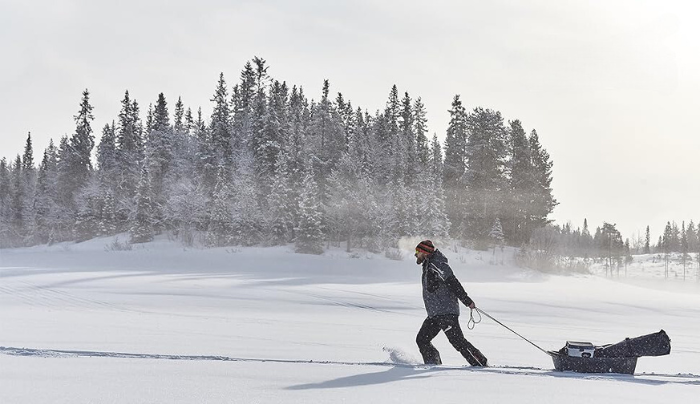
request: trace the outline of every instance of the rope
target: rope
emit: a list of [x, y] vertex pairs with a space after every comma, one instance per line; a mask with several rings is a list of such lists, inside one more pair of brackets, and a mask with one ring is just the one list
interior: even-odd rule
[[[541, 351], [551, 357], [553, 354], [545, 350], [531, 341], [521, 335], [515, 331], [494, 318], [490, 315], [479, 308], [476, 308], [471, 311], [475, 310], [479, 313], [484, 315], [497, 323], [502, 326], [516, 335], [529, 343]], [[470, 323], [472, 320], [472, 316], [470, 313]], [[479, 322], [475, 322], [475, 324], [477, 323]], [[469, 328], [469, 322], [468, 325]]]
[[477, 322], [474, 318], [474, 313], [475, 309], [470, 309], [470, 317], [467, 326], [469, 330], [473, 330], [475, 328], [476, 324], [480, 323], [482, 321], [482, 317], [477, 308], [476, 311], [479, 317], [478, 321]]

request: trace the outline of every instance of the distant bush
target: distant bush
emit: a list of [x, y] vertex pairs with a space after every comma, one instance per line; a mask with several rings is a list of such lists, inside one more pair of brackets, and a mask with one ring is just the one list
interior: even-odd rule
[[131, 243], [127, 241], [123, 242], [120, 242], [118, 237], [116, 237], [113, 242], [105, 247], [106, 252], [107, 251], [131, 251], [132, 249], [132, 245]]
[[403, 254], [399, 249], [395, 248], [390, 248], [385, 251], [385, 256], [390, 259], [393, 260], [399, 261], [403, 260]]

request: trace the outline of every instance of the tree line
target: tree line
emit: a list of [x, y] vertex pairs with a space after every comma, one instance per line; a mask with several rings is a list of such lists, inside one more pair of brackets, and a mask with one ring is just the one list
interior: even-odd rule
[[213, 94], [211, 116], [205, 118], [200, 107], [195, 113], [178, 98], [173, 111], [161, 92], [142, 118], [142, 106], [125, 91], [118, 115], [102, 127], [99, 142], [95, 141], [93, 109], [88, 89], [82, 94], [72, 135], [62, 137], [56, 146], [52, 139], [38, 164], [34, 162], [31, 132], [28, 136], [24, 152], [13, 160], [0, 159], [0, 248], [82, 240], [128, 232], [130, 243], [147, 242], [160, 233], [168, 233], [190, 245], [196, 242], [209, 246], [294, 244], [297, 252], [320, 253], [330, 244], [378, 251], [395, 245], [401, 237], [453, 238], [487, 246], [496, 226], [503, 242], [518, 246], [528, 242], [533, 232], [549, 223], [548, 216], [556, 205], [551, 185], [553, 163], [534, 129], [528, 134], [519, 120], [505, 122], [500, 112], [479, 107], [467, 112], [458, 94], [453, 98], [444, 146], [434, 133], [429, 139], [425, 107], [420, 97], [414, 99], [392, 86], [385, 107], [372, 113], [352, 105], [340, 92], [332, 98], [328, 80], [324, 80], [319, 100], [308, 99], [303, 89], [271, 78], [266, 61], [257, 57], [246, 63], [236, 84], [230, 87], [221, 73]]

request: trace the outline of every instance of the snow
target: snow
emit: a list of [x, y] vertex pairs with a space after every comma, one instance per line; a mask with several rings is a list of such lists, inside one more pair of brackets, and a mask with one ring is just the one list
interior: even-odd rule
[[471, 369], [441, 334], [434, 340], [445, 365], [437, 367], [421, 366], [414, 340], [425, 314], [420, 293], [420, 270], [408, 250], [401, 261], [367, 253], [331, 249], [320, 256], [293, 253], [293, 247], [190, 249], [162, 237], [127, 251], [109, 251], [112, 237], [82, 242], [0, 251], [0, 403], [313, 403], [336, 402], [361, 403], [465, 402], [494, 403], [630, 403], [695, 402], [700, 381], [700, 287], [699, 282], [658, 276], [659, 260], [642, 256], [629, 267], [627, 277], [603, 278], [597, 266], [594, 275], [557, 276], [516, 268], [506, 256], [505, 265], [490, 265], [491, 253], [441, 247], [462, 284], [481, 309], [545, 349], [560, 349], [568, 339], [608, 344], [664, 329], [672, 339], [672, 355], [639, 358], [635, 376], [563, 373], [553, 371], [551, 358], [486, 317], [472, 330], [466, 330], [470, 311], [463, 307], [461, 321], [466, 337], [489, 358], [491, 368]]

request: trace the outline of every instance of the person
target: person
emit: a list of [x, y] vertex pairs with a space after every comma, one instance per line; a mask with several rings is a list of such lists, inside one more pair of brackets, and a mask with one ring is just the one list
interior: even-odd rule
[[422, 291], [427, 317], [424, 321], [416, 337], [416, 341], [425, 364], [442, 364], [439, 352], [431, 342], [442, 329], [452, 346], [473, 366], [487, 366], [487, 358], [465, 338], [459, 324], [459, 304], [458, 300], [471, 309], [476, 309], [474, 301], [470, 298], [448, 264], [448, 259], [438, 250], [430, 240], [424, 240], [417, 245], [415, 255], [417, 264], [422, 266]]

